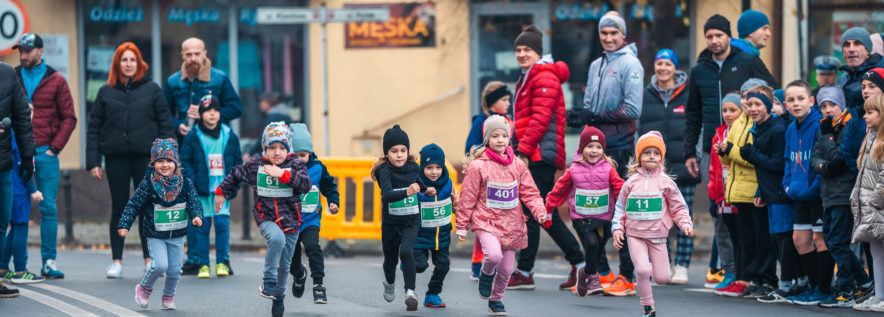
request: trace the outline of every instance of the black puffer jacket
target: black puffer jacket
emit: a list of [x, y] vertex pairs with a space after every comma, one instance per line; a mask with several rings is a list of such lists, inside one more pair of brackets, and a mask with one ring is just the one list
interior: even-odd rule
[[785, 120], [781, 117], [770, 117], [767, 121], [757, 124], [753, 135], [754, 145], [741, 147], [741, 156], [747, 161], [755, 166], [760, 196], [765, 203], [772, 204], [788, 204], [792, 202], [785, 192], [783, 185], [783, 179], [785, 171], [785, 138], [786, 127]]
[[[736, 48], [731, 47], [730, 55], [726, 58], [721, 67], [714, 61], [711, 51], [707, 48], [699, 56], [697, 62], [691, 69], [689, 82], [690, 94], [685, 114], [687, 118], [685, 136], [685, 158], [697, 157], [693, 148], [702, 140], [702, 150], [708, 153], [711, 149], [711, 142], [717, 127], [724, 123], [721, 117], [721, 99], [729, 92], [738, 91], [743, 83], [750, 78], [758, 78], [764, 80], [770, 85], [778, 88], [775, 80], [759, 57], [745, 53]], [[700, 132], [704, 127], [703, 134], [700, 140]]]
[[90, 115], [87, 135], [86, 158], [86, 169], [101, 166], [102, 155], [149, 155], [153, 140], [157, 138], [170, 138], [174, 136], [174, 124], [160, 86], [153, 82], [148, 74], [142, 78], [127, 85], [120, 83], [113, 87], [106, 84], [100, 88]]
[[670, 175], [675, 176], [675, 180], [678, 186], [688, 186], [695, 185], [700, 182], [700, 178], [695, 178], [688, 173], [685, 164], [684, 132], [685, 118], [685, 109], [688, 98], [687, 74], [678, 70], [674, 76], [675, 88], [663, 91], [658, 88], [656, 74], [652, 77], [651, 81], [644, 90], [642, 110], [638, 123], [640, 136], [650, 131], [658, 131], [662, 133], [667, 148], [665, 160], [667, 169]]
[[840, 145], [843, 137], [847, 131], [846, 126], [849, 121], [862, 119], [853, 118], [850, 114], [836, 119], [837, 124], [833, 127], [833, 132], [829, 133], [824, 133], [820, 132], [817, 136], [812, 153], [811, 163], [816, 172], [822, 175], [821, 190], [821, 196], [824, 208], [839, 206], [850, 206], [850, 195], [856, 181], [856, 173], [850, 172], [848, 169], [845, 158], [840, 150]]
[[[0, 62], [0, 120], [8, 117], [11, 121], [11, 129], [15, 132], [16, 140], [22, 159], [32, 158], [35, 154], [35, 144], [33, 135], [32, 124], [27, 100], [17, 81], [17, 76], [13, 68], [7, 64]], [[13, 159], [11, 138], [11, 134], [8, 127], [5, 132], [0, 133], [0, 172], [10, 171], [13, 167]]]

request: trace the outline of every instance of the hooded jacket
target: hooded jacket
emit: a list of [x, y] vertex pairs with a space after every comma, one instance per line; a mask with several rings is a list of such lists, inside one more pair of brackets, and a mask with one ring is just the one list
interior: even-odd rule
[[[725, 200], [725, 186], [730, 173], [730, 166], [723, 162], [717, 151], [711, 151], [709, 171], [709, 178], [707, 188], [707, 193], [710, 200], [716, 204], [722, 204]], [[723, 124], [716, 129], [716, 133], [712, 140], [712, 144], [717, 144], [727, 139], [729, 128], [726, 124]], [[728, 204], [722, 208], [718, 208], [718, 213], [737, 213], [737, 210]]]
[[842, 72], [838, 80], [838, 84], [843, 90], [847, 108], [853, 108], [862, 107], [864, 104], [864, 100], [862, 96], [862, 90], [861, 86], [862, 78], [865, 73], [873, 68], [880, 67], [884, 67], [884, 57], [881, 55], [876, 53], [872, 53], [867, 60], [862, 63], [861, 65], [854, 69], [846, 65], [841, 67]]
[[[338, 186], [334, 177], [330, 175], [325, 165], [320, 161], [315, 153], [311, 153], [310, 158], [306, 165], [307, 172], [313, 185], [311, 188], [311, 192], [315, 190], [320, 194], [326, 198], [328, 204], [333, 203], [340, 206], [340, 196], [338, 190]], [[320, 227], [322, 214], [322, 205], [317, 195], [317, 204], [316, 209], [312, 212], [305, 211], [302, 215], [302, 228], [306, 228], [312, 226]], [[306, 196], [302, 195], [301, 200], [303, 205], [305, 201]]]
[[[590, 163], [581, 159], [582, 155], [579, 148], [573, 159], [573, 163], [558, 180], [553, 189], [546, 197], [546, 206], [547, 210], [555, 209], [567, 200], [571, 219], [578, 219], [593, 218], [610, 221], [613, 216], [615, 203], [624, 182], [619, 176], [613, 165], [602, 158], [595, 163]], [[593, 195], [588, 197], [597, 197], [594, 202], [584, 201], [580, 207], [601, 207], [599, 201], [603, 201], [609, 207], [602, 213], [596, 213], [590, 210], [583, 213], [578, 212], [576, 206], [577, 190], [596, 191], [596, 193], [586, 192]]]
[[564, 62], [553, 62], [551, 56], [547, 55], [524, 72], [516, 86], [516, 91], [514, 97], [514, 110], [516, 137], [519, 141], [515, 151], [529, 157], [532, 162], [543, 161], [559, 169], [565, 169], [565, 101], [561, 86], [569, 77], [569, 68]]
[[[693, 226], [691, 218], [688, 212], [689, 208], [675, 182], [663, 172], [662, 167], [651, 171], [638, 167], [636, 173], [629, 178], [623, 185], [616, 203], [614, 215], [612, 221], [612, 232], [622, 231], [628, 236], [649, 239], [668, 237], [670, 228], [675, 224], [683, 231]], [[660, 198], [659, 219], [648, 219], [632, 218], [631, 214], [636, 214], [631, 204], [641, 206], [640, 202], [645, 201], [645, 207], [652, 206], [646, 210], [653, 210], [654, 202], [654, 197]], [[640, 197], [649, 197], [651, 201], [638, 198], [640, 194], [648, 194]]]
[[144, 215], [143, 221], [139, 221], [144, 233], [147, 238], [168, 239], [186, 236], [188, 222], [180, 228], [168, 230], [159, 230], [155, 224], [156, 216], [155, 207], [172, 207], [184, 203], [187, 216], [183, 216], [185, 221], [189, 222], [189, 219], [202, 218], [203, 212], [202, 205], [191, 180], [185, 177], [181, 178], [184, 183], [178, 196], [171, 202], [164, 201], [152, 186], [150, 178], [156, 171], [150, 166], [146, 171], [144, 179], [139, 183], [134, 193], [127, 203], [117, 225], [118, 229], [129, 229], [139, 213]]
[[657, 87], [656, 75], [652, 76], [651, 81], [644, 90], [642, 110], [638, 124], [639, 136], [651, 131], [661, 131], [667, 147], [665, 160], [667, 163], [669, 175], [673, 175], [678, 186], [690, 186], [698, 184], [701, 179], [693, 177], [687, 170], [685, 163], [685, 135], [685, 109], [688, 99], [689, 90], [687, 86], [688, 75], [682, 71], [677, 71], [674, 75], [675, 85], [672, 89], [664, 90]]
[[742, 147], [747, 145], [751, 146], [754, 142], [754, 136], [752, 132], [753, 123], [749, 118], [747, 114], [743, 112], [732, 124], [727, 135], [726, 140], [727, 144], [733, 144], [720, 158], [723, 164], [729, 166], [729, 171], [725, 186], [725, 201], [730, 204], [743, 203], [753, 203], [758, 187], [758, 182], [756, 176], [755, 166], [745, 158], [741, 156], [740, 151]]
[[874, 240], [884, 240], [884, 191], [884, 163], [876, 161], [872, 156], [872, 149], [877, 137], [877, 130], [869, 130], [860, 168], [850, 199], [854, 221], [852, 242], [868, 242]]
[[[34, 158], [35, 152], [35, 145], [29, 108], [25, 93], [20, 87], [18, 82], [14, 80], [16, 74], [12, 67], [7, 64], [0, 62], [0, 96], [4, 96], [0, 101], [0, 118], [11, 118], [11, 125], [5, 133], [0, 133], [0, 172], [5, 172], [13, 169], [13, 164], [18, 165], [13, 161], [12, 138], [14, 137], [19, 150], [20, 157], [30, 159]], [[11, 134], [10, 130], [15, 132]]]
[[[47, 65], [47, 71], [32, 93], [31, 102], [34, 108], [33, 123], [33, 136], [36, 146], [48, 146], [63, 150], [77, 124], [76, 112], [68, 83], [62, 74]], [[19, 66], [15, 68], [21, 89], [26, 93], [22, 77], [23, 68]]]
[[[202, 134], [199, 127], [195, 126], [185, 137], [181, 145], [180, 157], [183, 175], [193, 181], [197, 191], [200, 196], [207, 196], [214, 191], [210, 188], [209, 165], [208, 157], [206, 153], [206, 146], [200, 136]], [[234, 167], [242, 164], [242, 157], [239, 140], [237, 136], [227, 124], [219, 123], [221, 131], [219, 137], [227, 139], [222, 152], [224, 175], [228, 175]], [[236, 195], [238, 191], [234, 191], [226, 198], [231, 201]]]
[[608, 150], [618, 150], [629, 149], [633, 147], [635, 140], [636, 121], [642, 113], [642, 94], [644, 82], [644, 71], [638, 58], [636, 45], [632, 43], [624, 46], [613, 52], [603, 52], [601, 57], [591, 63], [588, 73], [588, 78], [582, 107], [599, 116], [596, 122], [589, 123], [605, 133]]
[[783, 118], [776, 116], [772, 116], [764, 122], [755, 124], [754, 143], [749, 149], [748, 157], [744, 157], [747, 161], [755, 166], [756, 174], [760, 196], [766, 204], [788, 204], [793, 202], [786, 196], [783, 184], [785, 157], [786, 140], [785, 133], [786, 127]]
[[785, 155], [786, 165], [782, 184], [784, 188], [788, 188], [787, 196], [794, 201], [799, 202], [813, 201], [820, 198], [820, 192], [822, 175], [818, 174], [811, 164], [811, 156], [820, 128], [820, 122], [822, 115], [818, 107], [813, 106], [801, 124], [796, 119], [789, 125], [786, 131], [786, 146]]
[[822, 176], [820, 191], [824, 209], [835, 206], [850, 206], [850, 195], [856, 180], [856, 173], [852, 172], [848, 170], [847, 162], [840, 150], [840, 146], [842, 139], [845, 134], [847, 125], [853, 120], [857, 120], [849, 112], [845, 112], [833, 122], [834, 128], [833, 133], [824, 133], [820, 132], [814, 145], [812, 154], [811, 163], [816, 172]]

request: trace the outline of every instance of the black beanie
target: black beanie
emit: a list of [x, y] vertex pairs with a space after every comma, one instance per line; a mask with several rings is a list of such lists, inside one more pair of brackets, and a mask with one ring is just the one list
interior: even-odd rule
[[212, 95], [206, 95], [201, 98], [198, 110], [201, 118], [203, 113], [210, 109], [214, 109], [220, 112], [221, 110], [221, 103], [217, 98]]
[[732, 37], [731, 30], [731, 24], [729, 20], [725, 17], [719, 14], [715, 14], [707, 20], [704, 26], [704, 34], [710, 29], [714, 29], [719, 30], [727, 34], [728, 37]]
[[542, 33], [534, 26], [530, 24], [516, 39], [514, 45], [517, 46], [527, 46], [533, 50], [539, 55], [543, 55], [542, 40]]
[[383, 139], [383, 153], [385, 156], [390, 149], [391, 148], [396, 145], [403, 145], [407, 148], [410, 147], [408, 135], [397, 125], [395, 125], [391, 128], [386, 130]]

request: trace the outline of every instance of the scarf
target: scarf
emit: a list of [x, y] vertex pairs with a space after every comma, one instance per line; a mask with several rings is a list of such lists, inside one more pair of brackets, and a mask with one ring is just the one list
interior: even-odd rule
[[487, 147], [485, 152], [489, 159], [503, 165], [508, 165], [512, 163], [514, 155], [514, 153], [511, 147], [506, 147], [505, 153], [508, 157], [506, 159], [502, 158], [499, 154]]
[[436, 188], [437, 192], [442, 190], [448, 183], [450, 179], [447, 168], [443, 164], [442, 169], [442, 173], [440, 177], [435, 181], [430, 180], [422, 171], [419, 176], [423, 182], [426, 186]]
[[166, 202], [171, 202], [175, 200], [181, 191], [183, 186], [183, 179], [180, 168], [176, 168], [174, 174], [168, 177], [163, 176], [156, 171], [155, 169], [151, 168], [150, 174], [150, 181], [156, 193]]
[[214, 139], [218, 139], [220, 135], [221, 129], [221, 123], [219, 122], [217, 123], [215, 128], [214, 129], [210, 129], [204, 124], [203, 120], [198, 120], [198, 126], [201, 132]]

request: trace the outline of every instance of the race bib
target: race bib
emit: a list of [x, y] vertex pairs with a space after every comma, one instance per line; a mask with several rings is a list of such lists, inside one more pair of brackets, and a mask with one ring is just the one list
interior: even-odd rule
[[[258, 170], [257, 181], [257, 194], [262, 197], [271, 197], [275, 198], [282, 197], [293, 197], [293, 189], [287, 184], [281, 182], [279, 178], [272, 177], [265, 173], [263, 166], [260, 166]], [[282, 170], [291, 172], [291, 168], [286, 168]]]
[[635, 220], [656, 220], [662, 217], [663, 204], [662, 197], [662, 192], [631, 192], [627, 198], [625, 210], [628, 219]]
[[314, 213], [317, 209], [320, 199], [320, 194], [318, 189], [314, 184], [309, 192], [300, 196], [302, 208], [301, 209], [301, 213]]
[[449, 224], [451, 223], [452, 206], [450, 197], [444, 200], [429, 202], [420, 202], [421, 214], [421, 223], [422, 227], [437, 227]]
[[209, 170], [209, 176], [224, 176], [224, 169], [223, 156], [220, 154], [208, 154]]
[[[411, 195], [402, 200], [388, 203], [389, 214], [399, 216], [419, 214], [420, 210], [419, 203], [416, 195]], [[400, 190], [406, 190], [405, 188]]]
[[729, 166], [727, 165], [722, 165], [722, 179], [725, 184], [727, 184], [727, 182], [729, 174]]
[[158, 204], [154, 204], [154, 216], [155, 230], [160, 231], [169, 231], [179, 229], [183, 229], [187, 227], [187, 221], [188, 217], [186, 211], [186, 203], [180, 203], [170, 207], [165, 207]]
[[518, 183], [515, 181], [509, 183], [487, 182], [486, 199], [485, 205], [490, 208], [503, 209], [511, 209], [517, 207], [519, 202], [518, 197]]
[[575, 211], [582, 215], [596, 215], [603, 214], [609, 211], [609, 189], [597, 190], [593, 190], [575, 189]]

